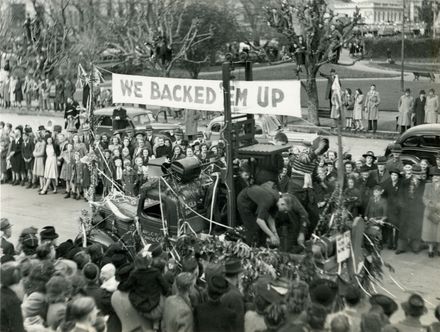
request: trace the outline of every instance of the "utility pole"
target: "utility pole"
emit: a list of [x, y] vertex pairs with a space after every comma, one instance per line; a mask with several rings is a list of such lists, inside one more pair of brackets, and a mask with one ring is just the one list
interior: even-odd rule
[[436, 0], [433, 0], [432, 3], [433, 20], [432, 25], [433, 35], [433, 39], [437, 38], [436, 37], [436, 30], [435, 23], [436, 25], [436, 20], [438, 5]]
[[[234, 175], [234, 166], [233, 162], [234, 156], [234, 149], [238, 148], [238, 146], [234, 146], [236, 140], [234, 138], [235, 133], [233, 128], [232, 119], [231, 94], [231, 70], [233, 70], [235, 65], [240, 66], [245, 68], [245, 81], [253, 81], [252, 66], [252, 62], [248, 61], [234, 63], [230, 62], [226, 62], [222, 64], [223, 95], [224, 101], [224, 118], [225, 122], [224, 133], [224, 137], [226, 145], [226, 161], [227, 165], [226, 170], [226, 180], [228, 195], [227, 205], [228, 225], [232, 227], [236, 226], [236, 197]], [[248, 115], [248, 117], [254, 115]]]
[[405, 44], [405, 21], [406, 7], [405, 2], [406, 4], [406, 0], [403, 0], [403, 10], [402, 23], [401, 42], [401, 90], [404, 91], [404, 64], [405, 58], [404, 54]]

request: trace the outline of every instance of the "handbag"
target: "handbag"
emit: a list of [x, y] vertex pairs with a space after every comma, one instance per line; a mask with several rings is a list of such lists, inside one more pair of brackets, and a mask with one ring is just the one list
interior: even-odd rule
[[436, 208], [431, 208], [433, 209], [429, 209], [428, 216], [427, 215], [428, 220], [434, 224], [439, 224], [440, 222], [440, 209]]

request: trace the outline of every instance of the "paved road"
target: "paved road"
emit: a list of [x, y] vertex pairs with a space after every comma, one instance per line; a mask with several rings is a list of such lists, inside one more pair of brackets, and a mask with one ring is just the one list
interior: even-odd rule
[[[60, 241], [75, 237], [78, 231], [77, 217], [82, 208], [87, 208], [88, 204], [83, 201], [78, 201], [70, 199], [64, 199], [62, 194], [39, 196], [35, 190], [28, 190], [23, 187], [13, 187], [9, 185], [0, 185], [1, 202], [1, 216], [9, 218], [13, 224], [13, 240], [15, 244], [21, 229], [32, 225], [39, 228], [49, 225], [54, 225], [60, 235]], [[434, 322], [434, 317], [431, 310], [440, 303], [440, 287], [438, 287], [438, 277], [440, 273], [440, 256], [433, 259], [427, 258], [426, 250], [418, 255], [408, 253], [397, 256], [392, 251], [383, 251], [383, 259], [394, 267], [396, 273], [390, 274], [404, 290], [400, 288], [391, 280], [389, 272], [385, 273], [382, 286], [395, 296], [398, 303], [404, 301], [411, 292], [418, 292], [428, 301], [427, 305], [431, 312], [422, 318], [425, 323]], [[392, 320], [397, 320], [403, 318], [403, 314], [400, 310]], [[385, 293], [380, 287], [375, 286], [378, 292]]]

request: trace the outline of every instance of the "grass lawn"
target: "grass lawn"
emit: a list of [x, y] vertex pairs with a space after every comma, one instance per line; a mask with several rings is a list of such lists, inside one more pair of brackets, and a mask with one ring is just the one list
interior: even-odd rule
[[[430, 72], [439, 73], [440, 71], [440, 63], [438, 64], [414, 63], [410, 63], [404, 65], [405, 72], [412, 72], [416, 71], [423, 72]], [[399, 62], [393, 63], [395, 64], [390, 64], [386, 62], [377, 62], [372, 64], [373, 67], [385, 69], [401, 70], [401, 63]]]

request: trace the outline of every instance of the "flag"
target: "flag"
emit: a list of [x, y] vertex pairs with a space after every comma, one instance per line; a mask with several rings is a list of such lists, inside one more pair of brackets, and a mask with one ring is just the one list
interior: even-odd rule
[[94, 83], [98, 84], [103, 83], [104, 83], [104, 79], [102, 74], [95, 65], [93, 68], [94, 68], [93, 77]]

